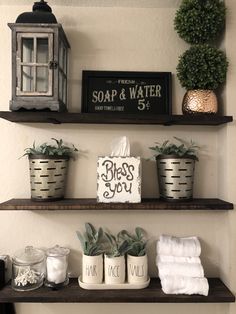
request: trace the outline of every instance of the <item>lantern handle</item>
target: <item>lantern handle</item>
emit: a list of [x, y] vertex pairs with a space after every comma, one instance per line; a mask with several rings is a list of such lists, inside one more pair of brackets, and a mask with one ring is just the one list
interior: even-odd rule
[[50, 61], [49, 64], [49, 69], [57, 69], [58, 65], [58, 62], [56, 61]]

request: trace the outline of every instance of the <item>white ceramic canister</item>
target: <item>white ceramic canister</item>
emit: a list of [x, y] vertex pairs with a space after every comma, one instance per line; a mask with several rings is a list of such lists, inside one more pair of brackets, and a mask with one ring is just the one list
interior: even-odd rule
[[92, 256], [83, 255], [82, 264], [82, 280], [84, 283], [93, 284], [98, 284], [102, 283], [103, 279], [103, 255], [101, 254], [102, 255]]
[[124, 256], [114, 257], [108, 257], [106, 254], [105, 256], [105, 283], [108, 284], [121, 284], [125, 282], [126, 269], [125, 268], [125, 258]]
[[46, 276], [45, 285], [50, 287], [63, 286], [67, 285], [69, 283], [68, 272], [68, 256], [70, 252], [71, 251], [67, 248], [61, 247], [57, 245], [47, 250], [46, 255], [47, 255], [46, 264]]
[[148, 279], [148, 262], [147, 255], [141, 256], [132, 256], [128, 254], [127, 257], [127, 275], [128, 283], [142, 283], [147, 281]]

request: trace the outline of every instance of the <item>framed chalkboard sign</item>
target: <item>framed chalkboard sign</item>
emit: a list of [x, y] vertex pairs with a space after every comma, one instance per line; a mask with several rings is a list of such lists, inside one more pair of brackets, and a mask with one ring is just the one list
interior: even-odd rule
[[83, 71], [82, 76], [82, 112], [87, 113], [115, 113], [150, 114], [171, 115], [171, 72], [134, 72], [112, 71]]

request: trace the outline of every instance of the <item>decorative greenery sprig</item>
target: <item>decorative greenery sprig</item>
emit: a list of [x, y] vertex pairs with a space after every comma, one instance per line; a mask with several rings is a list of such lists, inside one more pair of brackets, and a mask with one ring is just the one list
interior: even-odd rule
[[78, 239], [80, 240], [83, 251], [85, 255], [90, 256], [96, 256], [104, 253], [104, 250], [102, 241], [104, 233], [102, 228], [98, 228], [98, 232], [95, 228], [91, 223], [85, 223], [85, 232], [83, 235], [78, 231], [76, 231]]
[[35, 142], [34, 142], [32, 147], [28, 148], [25, 149], [25, 152], [23, 156], [37, 155], [56, 156], [65, 156], [72, 157], [74, 153], [78, 151], [78, 150], [73, 144], [72, 147], [71, 147], [64, 145], [63, 141], [62, 139], [58, 140], [54, 138], [52, 138], [56, 143], [56, 145], [52, 145], [45, 143], [41, 144], [41, 145], [36, 147]]
[[212, 42], [214, 40], [221, 34], [224, 28], [225, 24], [226, 9], [223, 1], [219, 0], [183, 0], [181, 4], [179, 9], [177, 10], [174, 22], [175, 29], [181, 38], [190, 44], [199, 44]]
[[179, 157], [186, 157], [190, 156], [195, 158], [198, 161], [197, 152], [199, 150], [199, 146], [197, 146], [191, 139], [191, 142], [189, 143], [179, 138], [175, 137], [174, 138], [180, 143], [179, 145], [169, 142], [169, 140], [164, 141], [162, 144], [156, 142], [157, 145], [153, 147], [149, 147], [150, 149], [155, 151], [155, 158], [159, 155], [175, 155]]
[[180, 56], [179, 61], [177, 68], [177, 75], [180, 82], [182, 86], [188, 90], [200, 89], [209, 90], [215, 90], [218, 86], [226, 81], [226, 76], [228, 65], [226, 56], [224, 52], [208, 45], [197, 45], [191, 47]]
[[118, 257], [123, 256], [126, 254], [129, 249], [129, 244], [127, 240], [121, 240], [118, 236], [116, 237], [113, 235], [109, 233], [105, 233], [105, 235], [108, 241], [110, 246], [110, 250], [106, 253], [108, 257]]
[[133, 256], [144, 256], [146, 253], [146, 246], [147, 242], [144, 237], [145, 232], [142, 228], [138, 227], [136, 227], [135, 230], [135, 234], [133, 234], [131, 235], [128, 231], [124, 230], [120, 231], [117, 237], [128, 242], [129, 247], [127, 251], [127, 253]]

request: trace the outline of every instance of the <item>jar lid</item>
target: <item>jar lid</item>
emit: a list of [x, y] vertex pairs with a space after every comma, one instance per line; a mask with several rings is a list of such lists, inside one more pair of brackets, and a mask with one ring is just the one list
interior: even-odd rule
[[65, 256], [69, 254], [70, 253], [70, 249], [63, 247], [58, 246], [60, 245], [55, 245], [54, 247], [50, 248], [46, 251], [47, 256]]
[[22, 265], [27, 265], [31, 264], [38, 263], [44, 260], [45, 256], [45, 254], [42, 250], [35, 248], [32, 246], [27, 246], [22, 250], [17, 251], [13, 257], [13, 262], [18, 263]]

